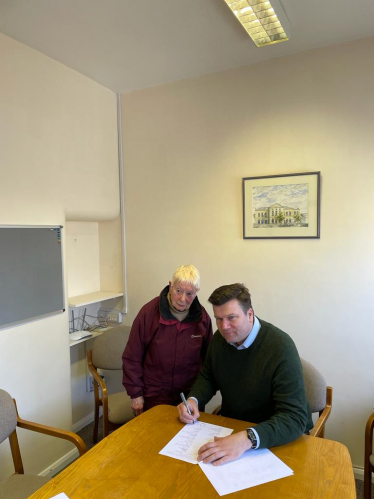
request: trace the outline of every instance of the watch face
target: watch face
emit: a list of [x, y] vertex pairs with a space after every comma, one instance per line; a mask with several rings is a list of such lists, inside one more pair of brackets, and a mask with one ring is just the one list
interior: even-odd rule
[[247, 435], [252, 444], [252, 447], [257, 447], [257, 439], [255, 434], [251, 429], [247, 429]]

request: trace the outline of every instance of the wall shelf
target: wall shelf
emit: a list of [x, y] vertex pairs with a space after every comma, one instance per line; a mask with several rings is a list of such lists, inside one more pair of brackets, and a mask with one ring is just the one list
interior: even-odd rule
[[115, 298], [123, 296], [123, 292], [96, 291], [96, 292], [76, 296], [68, 298], [68, 302], [69, 306], [74, 308], [83, 306]]
[[113, 328], [110, 326], [108, 327], [99, 329], [92, 331], [92, 336], [88, 336], [81, 339], [77, 340], [74, 341], [69, 339], [70, 347], [70, 348], [81, 343], [86, 342], [90, 340], [94, 339], [99, 336]]
[[91, 340], [102, 334], [103, 334], [103, 332], [99, 330], [98, 331], [94, 331], [91, 336], [88, 336], [74, 341], [69, 339], [70, 347], [70, 348], [81, 343]]

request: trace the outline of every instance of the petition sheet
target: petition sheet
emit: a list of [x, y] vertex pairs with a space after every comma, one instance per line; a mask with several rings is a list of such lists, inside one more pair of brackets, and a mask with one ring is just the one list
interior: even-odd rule
[[193, 464], [197, 464], [198, 449], [206, 443], [214, 440], [214, 436], [223, 437], [231, 434], [233, 430], [228, 428], [227, 428], [198, 421], [193, 424], [186, 424], [177, 434], [159, 453], [160, 454], [188, 462]]
[[245, 452], [242, 457], [235, 461], [219, 466], [214, 466], [211, 464], [198, 463], [204, 473], [220, 496], [248, 488], [285, 477], [293, 475], [293, 471], [271, 452], [267, 449], [260, 449]]

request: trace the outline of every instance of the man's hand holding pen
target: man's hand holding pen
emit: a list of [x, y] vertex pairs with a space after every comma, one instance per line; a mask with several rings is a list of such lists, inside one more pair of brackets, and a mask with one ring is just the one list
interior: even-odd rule
[[182, 403], [178, 405], [179, 418], [182, 423], [187, 424], [191, 424], [195, 422], [200, 416], [199, 410], [198, 409], [198, 405], [194, 399], [191, 398], [187, 400], [187, 404], [190, 410], [191, 414], [188, 413], [188, 410], [186, 406], [182, 401]]
[[[248, 439], [246, 431], [242, 431], [235, 434], [224, 437], [214, 437], [214, 442], [209, 442], [202, 446], [198, 451], [198, 455], [197, 460], [206, 463], [213, 463], [214, 466], [218, 466], [237, 459], [246, 451], [250, 449], [252, 445], [250, 440]], [[183, 396], [184, 401], [178, 405], [179, 418], [182, 423], [189, 424], [194, 423], [200, 416], [197, 403], [192, 397], [186, 401]]]

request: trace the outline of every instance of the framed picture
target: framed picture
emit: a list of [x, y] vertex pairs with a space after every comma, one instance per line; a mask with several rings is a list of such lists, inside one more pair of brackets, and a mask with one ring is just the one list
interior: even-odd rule
[[303, 173], [263, 176], [243, 178], [243, 239], [288, 238], [320, 238], [320, 172]]

